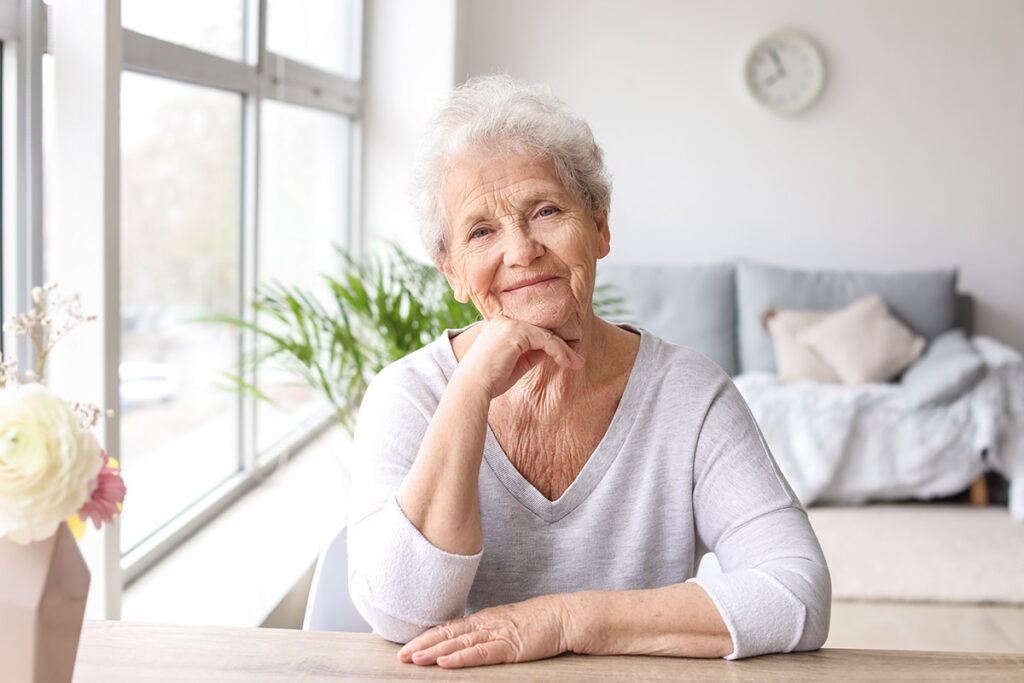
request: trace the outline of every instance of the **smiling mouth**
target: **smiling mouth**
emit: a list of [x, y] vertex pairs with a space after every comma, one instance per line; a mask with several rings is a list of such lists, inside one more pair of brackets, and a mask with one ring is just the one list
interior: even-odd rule
[[547, 283], [559, 279], [555, 276], [543, 276], [524, 281], [502, 291], [509, 292], [522, 290]]

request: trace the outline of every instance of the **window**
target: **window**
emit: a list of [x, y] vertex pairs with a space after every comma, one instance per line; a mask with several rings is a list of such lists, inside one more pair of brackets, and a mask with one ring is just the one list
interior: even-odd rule
[[[339, 260], [332, 248], [310, 249], [310, 245], [327, 245], [337, 240], [330, 227], [344, 223], [351, 204], [347, 189], [351, 188], [351, 119], [337, 114], [270, 100], [262, 103], [260, 170], [260, 237], [257, 256], [257, 270], [262, 281], [277, 281], [326, 293], [317, 274], [337, 271]], [[297, 386], [292, 378], [278, 374], [269, 369], [260, 373], [255, 380], [259, 390], [277, 400], [276, 404], [261, 402], [256, 405], [257, 452], [268, 453], [294, 426], [295, 422], [322, 411], [326, 403], [305, 386]]]
[[[107, 265], [115, 262], [118, 275], [102, 296], [105, 311], [116, 311], [119, 325], [107, 327], [102, 375], [107, 386], [117, 387], [116, 446], [131, 498], [105, 551], [129, 583], [260, 479], [331, 418], [331, 410], [315, 394], [270, 371], [246, 378], [281, 403], [273, 407], [230, 393], [223, 373], [237, 374], [254, 340], [246, 330], [195, 321], [214, 312], [253, 319], [250, 306], [257, 282], [274, 279], [293, 285], [317, 286], [316, 273], [334, 270], [340, 262], [331, 245], [350, 246], [360, 97], [361, 1], [190, 0], [173, 3], [121, 0], [119, 29], [115, 3], [82, 3], [71, 9], [37, 0], [0, 0], [0, 39], [3, 43], [3, 109], [15, 97], [21, 129], [3, 120], [2, 213], [2, 308], [23, 308], [32, 286], [60, 276], [73, 226], [68, 205], [80, 190], [50, 178], [78, 145], [53, 119], [78, 115], [60, 108], [88, 91], [62, 72], [61, 54], [102, 54], [105, 46], [88, 35], [122, 41], [119, 107], [104, 115], [111, 126], [118, 120], [120, 152], [115, 170], [104, 175], [120, 189], [117, 228], [103, 237]], [[63, 11], [97, 19], [93, 26], [114, 26], [118, 35], [96, 31], [53, 30]], [[106, 617], [116, 617], [121, 578], [107, 578]], [[14, 192], [18, 211], [8, 206]], [[93, 352], [81, 362], [97, 362]]]
[[[120, 445], [125, 477], [132, 482], [134, 504], [122, 515], [122, 549], [129, 553], [171, 519], [241, 470], [238, 399], [217, 386], [219, 377], [238, 368], [239, 332], [222, 325], [196, 324], [190, 320], [211, 313], [238, 316], [241, 286], [242, 95], [126, 71], [121, 79], [121, 278]], [[331, 228], [343, 227], [341, 219]]]
[[273, 52], [319, 68], [353, 78], [358, 77], [359, 63], [359, 41], [355, 39], [359, 32], [360, 13], [359, 3], [354, 0], [267, 0], [267, 48]]

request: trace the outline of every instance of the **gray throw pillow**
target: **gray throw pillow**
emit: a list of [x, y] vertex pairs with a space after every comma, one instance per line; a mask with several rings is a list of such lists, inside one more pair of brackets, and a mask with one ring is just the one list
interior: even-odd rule
[[900, 382], [907, 404], [914, 408], [933, 406], [954, 400], [972, 387], [985, 373], [985, 364], [961, 329], [957, 328], [943, 333], [933, 341], [919, 360], [908, 368]]
[[601, 261], [597, 270], [597, 284], [613, 284], [616, 293], [623, 298], [626, 311], [622, 321], [636, 324], [669, 342], [694, 349], [711, 359], [730, 375], [735, 375], [738, 371], [735, 346], [736, 328], [734, 265], [730, 263], [699, 265], [637, 265], [611, 264]]
[[929, 340], [954, 327], [957, 304], [956, 289], [957, 271], [953, 269], [885, 273], [881, 272], [813, 270], [779, 267], [749, 261], [739, 261], [736, 276], [738, 347], [740, 372], [758, 371], [777, 372], [771, 336], [761, 325], [761, 318], [766, 310], [806, 309], [829, 310], [841, 308], [870, 293], [878, 293], [893, 314], [918, 334]]

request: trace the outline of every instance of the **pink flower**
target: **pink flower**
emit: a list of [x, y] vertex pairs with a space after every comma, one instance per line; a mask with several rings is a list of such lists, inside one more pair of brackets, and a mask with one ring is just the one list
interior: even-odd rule
[[104, 464], [98, 475], [98, 482], [89, 499], [79, 510], [77, 514], [83, 523], [91, 518], [96, 529], [99, 529], [102, 523], [109, 523], [120, 513], [126, 492], [126, 487], [120, 475], [120, 468], [118, 463], [110, 458], [104, 449], [101, 453]]

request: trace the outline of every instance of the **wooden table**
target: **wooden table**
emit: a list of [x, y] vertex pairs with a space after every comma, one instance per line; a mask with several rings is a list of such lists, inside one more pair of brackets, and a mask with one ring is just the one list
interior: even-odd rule
[[567, 654], [543, 661], [457, 670], [401, 664], [396, 657], [398, 646], [373, 635], [268, 629], [145, 624], [105, 621], [87, 621], [83, 628], [74, 677], [75, 683], [102, 682], [184, 681], [188, 683], [246, 681], [402, 681], [411, 679], [477, 681], [747, 681], [904, 680], [1024, 681], [1024, 655], [825, 649], [817, 652], [766, 656], [737, 661], [625, 656], [596, 657]]

